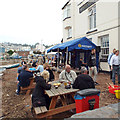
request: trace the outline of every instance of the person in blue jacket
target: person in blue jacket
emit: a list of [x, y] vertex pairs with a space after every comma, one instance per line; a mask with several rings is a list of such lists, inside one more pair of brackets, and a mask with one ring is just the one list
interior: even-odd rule
[[23, 65], [22, 68], [22, 70], [18, 76], [18, 81], [16, 93], [18, 96], [20, 93], [21, 88], [20, 90], [21, 87], [26, 87], [30, 85], [30, 78], [33, 77], [33, 73], [28, 70], [27, 65]]

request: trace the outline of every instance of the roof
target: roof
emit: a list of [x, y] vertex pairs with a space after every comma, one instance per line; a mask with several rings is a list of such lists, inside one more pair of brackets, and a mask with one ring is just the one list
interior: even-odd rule
[[62, 8], [62, 10], [66, 7], [71, 0], [69, 0]]
[[59, 44], [53, 47], [47, 51], [47, 53], [51, 51], [52, 51], [56, 52], [59, 48], [59, 50], [63, 50], [67, 48], [68, 46], [68, 51], [71, 51], [76, 49], [76, 50], [80, 49], [85, 50], [93, 50], [91, 49], [96, 48], [96, 45], [87, 38], [85, 37], [81, 37], [83, 38], [80, 38], [73, 40], [65, 42], [61, 44]]

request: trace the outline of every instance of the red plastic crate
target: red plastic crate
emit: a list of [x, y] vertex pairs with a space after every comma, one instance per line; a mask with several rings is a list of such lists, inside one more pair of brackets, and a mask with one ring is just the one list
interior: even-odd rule
[[108, 86], [108, 88], [110, 93], [115, 94], [114, 90], [115, 91], [116, 90], [120, 90], [120, 86], [116, 85], [115, 84], [113, 88], [113, 86]]
[[92, 99], [95, 99], [94, 109], [99, 108], [99, 95], [91, 95], [93, 96], [89, 96], [82, 98], [84, 99], [79, 100], [81, 99], [77, 99], [75, 100], [76, 106], [76, 113], [84, 112], [85, 111], [89, 110], [89, 106], [90, 106], [88, 101]]

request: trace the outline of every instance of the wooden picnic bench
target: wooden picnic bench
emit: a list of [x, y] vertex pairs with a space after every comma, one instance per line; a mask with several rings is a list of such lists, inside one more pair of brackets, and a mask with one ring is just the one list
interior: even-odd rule
[[34, 108], [35, 112], [37, 115], [41, 113], [44, 113], [48, 111], [46, 107], [47, 106], [42, 106], [40, 107], [36, 107]]
[[27, 91], [26, 94], [27, 95], [29, 95], [31, 91], [31, 90], [35, 88], [34, 79], [34, 77], [33, 77], [31, 78], [30, 79], [30, 85], [27, 87], [21, 87], [21, 91]]
[[[70, 110], [75, 108], [75, 102], [69, 104], [68, 102], [67, 104], [67, 99], [66, 95], [68, 95], [72, 97], [74, 101], [74, 96], [77, 91], [79, 91], [79, 89], [72, 89], [74, 88], [69, 89], [65, 89], [64, 85], [62, 84], [61, 86], [56, 89], [55, 88], [53, 85], [50, 90], [45, 90], [45, 93], [51, 98], [51, 102], [49, 108], [50, 109], [46, 111], [42, 111], [41, 107], [37, 108], [34, 108], [38, 110], [35, 110], [36, 115], [34, 116], [37, 118], [42, 118], [47, 117], [60, 113]], [[62, 101], [62, 106], [58, 107], [56, 107], [56, 104], [58, 99], [60, 99], [61, 103]]]

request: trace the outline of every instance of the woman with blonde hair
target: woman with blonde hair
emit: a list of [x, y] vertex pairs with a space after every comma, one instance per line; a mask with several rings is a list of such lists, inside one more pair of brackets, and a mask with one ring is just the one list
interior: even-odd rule
[[54, 75], [51, 69], [50, 68], [49, 64], [47, 63], [46, 62], [43, 66], [45, 70], [49, 72], [49, 80], [47, 81], [51, 82], [49, 81], [54, 81]]
[[45, 70], [41, 73], [41, 76], [36, 76], [35, 81], [36, 81], [36, 85], [34, 90], [32, 94], [32, 105], [33, 107], [46, 106], [47, 108], [48, 110], [49, 108], [49, 107], [51, 99], [45, 94], [45, 90], [50, 90], [51, 88], [51, 84], [48, 84], [49, 74], [49, 72]]

